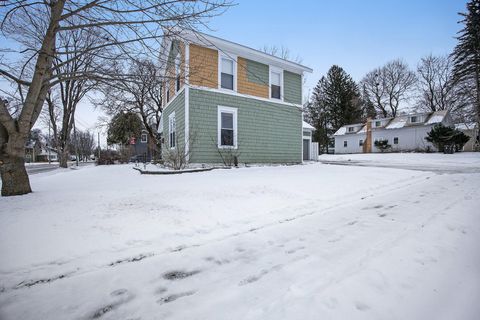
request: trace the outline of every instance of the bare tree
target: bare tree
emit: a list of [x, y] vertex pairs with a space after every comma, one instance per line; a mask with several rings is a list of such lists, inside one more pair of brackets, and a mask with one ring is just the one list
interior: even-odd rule
[[[54, 64], [54, 60], [61, 55], [76, 53], [74, 49], [61, 50], [57, 45], [57, 39], [60, 34], [67, 34], [76, 30], [81, 30], [101, 37], [101, 43], [80, 51], [80, 55], [104, 47], [111, 47], [115, 55], [110, 57], [114, 59], [125, 57], [139, 56], [159, 51], [160, 41], [165, 32], [178, 28], [194, 29], [208, 18], [220, 13], [230, 4], [229, 0], [198, 0], [194, 1], [166, 0], [145, 0], [141, 1], [119, 0], [46, 0], [42, 1], [26, 0], [10, 0], [4, 2], [0, 10], [0, 28], [5, 36], [18, 42], [22, 47], [17, 54], [24, 65], [16, 66], [2, 59], [0, 66], [0, 75], [17, 87], [16, 95], [21, 103], [19, 111], [13, 115], [4, 100], [0, 100], [0, 172], [2, 180], [2, 195], [6, 196], [29, 193], [31, 189], [29, 179], [24, 166], [25, 144], [30, 130], [38, 119], [50, 88], [69, 79], [92, 78], [92, 73], [73, 75], [58, 71], [59, 66]], [[65, 63], [69, 60], [61, 60]]]
[[[99, 45], [99, 37], [94, 33], [79, 29], [63, 34], [59, 34], [57, 38], [58, 48], [68, 53], [57, 56], [53, 62], [54, 67], [53, 71], [54, 75], [58, 73], [68, 75], [66, 81], [60, 81], [53, 87], [49, 91], [46, 98], [47, 106], [47, 116], [53, 131], [53, 135], [59, 158], [59, 163], [60, 167], [66, 168], [69, 154], [69, 146], [72, 130], [75, 124], [75, 113], [78, 105], [85, 96], [96, 87], [100, 78], [96, 75], [102, 74], [102, 78], [110, 73], [109, 60], [102, 58], [109, 55], [108, 48], [100, 48], [96, 50], [89, 50], [88, 49]], [[83, 76], [91, 73], [90, 77]], [[87, 54], [83, 52], [88, 50]]]
[[124, 72], [124, 75], [102, 85], [103, 98], [96, 104], [103, 108], [108, 114], [113, 115], [125, 111], [137, 113], [140, 117], [146, 130], [150, 136], [149, 140], [154, 141], [157, 146], [161, 145], [157, 138], [157, 129], [159, 125], [162, 112], [162, 79], [159, 75], [159, 69], [151, 60], [143, 59], [141, 60], [131, 60], [128, 68], [128, 72]]
[[293, 57], [289, 48], [284, 46], [279, 47], [274, 45], [271, 46], [265, 45], [259, 50], [261, 51], [268, 54], [278, 57], [285, 60], [289, 60], [293, 61], [297, 63], [302, 63], [303, 59], [299, 56]]
[[80, 160], [85, 161], [91, 156], [95, 147], [95, 138], [92, 132], [91, 132], [87, 130], [85, 131], [81, 131], [77, 132], [77, 138], [76, 136], [77, 141], [76, 141], [80, 158]]
[[416, 84], [417, 80], [415, 73], [408, 69], [407, 64], [400, 60], [394, 60], [379, 68], [375, 69], [367, 74], [361, 81], [361, 87], [363, 88], [364, 100], [372, 103], [379, 114], [384, 117], [395, 117], [399, 109], [400, 103], [408, 100]]

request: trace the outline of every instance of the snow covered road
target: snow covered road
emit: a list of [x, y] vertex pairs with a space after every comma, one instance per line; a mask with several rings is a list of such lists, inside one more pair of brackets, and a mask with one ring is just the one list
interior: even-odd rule
[[[22, 197], [0, 199], [0, 291], [0, 319], [352, 319], [477, 319], [479, 314], [480, 280], [480, 174], [450, 174], [379, 168], [347, 167], [312, 164], [307, 166], [251, 168], [224, 170], [172, 177], [141, 176], [126, 166], [85, 168], [75, 172], [34, 177], [33, 186], [38, 192]], [[79, 189], [61, 188], [67, 181]]]

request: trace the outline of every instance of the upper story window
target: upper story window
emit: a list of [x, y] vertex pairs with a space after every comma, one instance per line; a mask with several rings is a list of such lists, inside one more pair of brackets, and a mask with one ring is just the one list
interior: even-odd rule
[[410, 122], [413, 123], [417, 123], [418, 121], [418, 117], [416, 116], [411, 116], [410, 118]]
[[282, 99], [282, 90], [283, 75], [282, 77], [283, 72], [279, 69], [275, 69], [271, 68], [270, 73], [270, 89], [271, 95], [270, 93], [271, 98], [278, 99]]
[[146, 133], [142, 133], [141, 136], [141, 143], [147, 143], [147, 135]]
[[229, 58], [223, 57], [221, 57], [220, 68], [220, 78], [221, 88], [225, 89], [234, 90], [234, 81], [235, 75], [234, 60]]
[[380, 127], [381, 125], [381, 121], [376, 121], [375, 123], [375, 127]]
[[175, 60], [175, 74], [176, 76], [175, 81], [175, 85], [176, 91], [177, 93], [180, 89], [181, 83], [181, 66], [180, 55], [177, 55], [176, 59]]
[[175, 112], [172, 112], [169, 116], [169, 147], [171, 148], [175, 148], [176, 144], [176, 127]]
[[361, 138], [359, 141], [359, 146], [362, 147], [364, 143], [364, 142]]
[[348, 143], [347, 141], [344, 141], [344, 147], [347, 147]]
[[348, 127], [348, 132], [354, 132], [354, 127]]
[[229, 148], [237, 148], [237, 109], [235, 108], [223, 107], [219, 106], [218, 109], [218, 144], [220, 148], [224, 147]]
[[166, 102], [167, 104], [170, 100], [170, 80], [167, 80], [165, 85], [166, 89]]

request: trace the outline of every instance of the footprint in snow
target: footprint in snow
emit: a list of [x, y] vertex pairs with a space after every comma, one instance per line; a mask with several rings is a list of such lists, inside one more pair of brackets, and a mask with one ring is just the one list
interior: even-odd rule
[[104, 316], [105, 314], [110, 312], [114, 310], [119, 307], [119, 306], [128, 302], [134, 298], [134, 295], [129, 293], [128, 290], [124, 289], [118, 289], [110, 293], [110, 296], [114, 298], [114, 300], [110, 303], [100, 307], [93, 312], [92, 312], [91, 316], [87, 317], [90, 319], [98, 319]]
[[196, 291], [188, 291], [186, 292], [179, 293], [175, 294], [172, 294], [162, 298], [157, 301], [158, 304], [163, 304], [172, 302], [184, 297], [190, 296], [196, 293]]
[[356, 309], [362, 311], [364, 311], [370, 309], [370, 307], [366, 304], [362, 302], [356, 302], [355, 305]]
[[189, 271], [180, 271], [176, 270], [178, 271], [171, 271], [163, 274], [163, 278], [167, 280], [179, 280], [187, 278], [196, 274], [200, 272], [199, 270]]

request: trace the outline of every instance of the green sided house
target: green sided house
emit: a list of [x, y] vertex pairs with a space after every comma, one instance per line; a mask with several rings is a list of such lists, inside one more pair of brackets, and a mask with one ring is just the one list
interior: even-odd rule
[[303, 76], [305, 72], [313, 72], [308, 67], [261, 52], [239, 44], [201, 33], [189, 31], [184, 31], [164, 38], [162, 55], [167, 62], [161, 71], [166, 79], [163, 90], [164, 109], [159, 129], [163, 143], [163, 155], [174, 153], [185, 155], [185, 161], [189, 163], [221, 163], [236, 156], [239, 163], [299, 163], [310, 158], [310, 150], [311, 139], [305, 139], [304, 134], [311, 128], [304, 128], [302, 100], [302, 90]]

